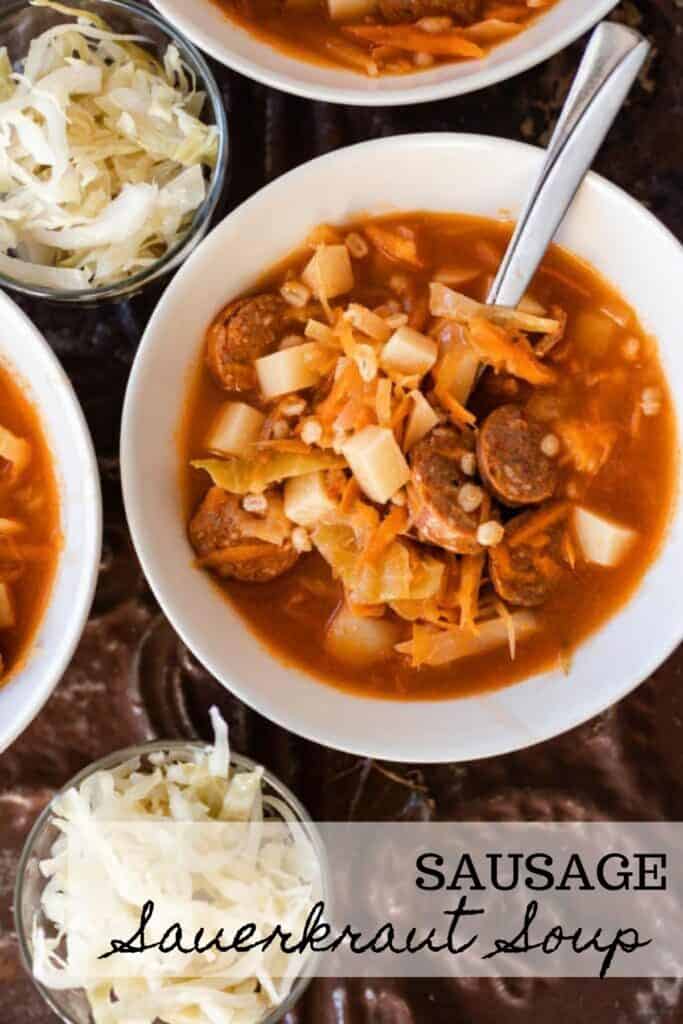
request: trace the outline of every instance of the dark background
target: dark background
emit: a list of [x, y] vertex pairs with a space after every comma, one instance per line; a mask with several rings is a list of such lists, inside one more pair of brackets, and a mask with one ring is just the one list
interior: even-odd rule
[[[29, 301], [22, 303], [64, 363], [83, 406], [96, 443], [104, 493], [105, 539], [99, 584], [92, 615], [73, 663], [42, 713], [0, 759], [0, 1024], [48, 1024], [54, 1020], [20, 967], [12, 914], [12, 888], [20, 849], [32, 821], [57, 789], [86, 764], [112, 750], [145, 739], [208, 736], [207, 707], [216, 702], [229, 721], [233, 748], [263, 762], [293, 788], [316, 819], [553, 820], [683, 820], [683, 648], [627, 699], [574, 732], [524, 752], [471, 764], [430, 766], [387, 765], [314, 746], [258, 717], [208, 676], [175, 635], [154, 604], [131, 548], [122, 509], [118, 457], [119, 420], [127, 377], [144, 327], [163, 289], [162, 284], [127, 304], [77, 311]], [[228, 111], [232, 136], [231, 175], [223, 206], [226, 213], [269, 180], [321, 153], [364, 139], [423, 130], [480, 132], [545, 144], [586, 41], [582, 40], [548, 62], [512, 80], [470, 96], [402, 109], [357, 109], [307, 102], [268, 89], [214, 65]], [[683, 1022], [682, 983], [662, 980], [515, 981], [480, 979], [439, 981], [315, 981], [290, 1020], [330, 1024], [515, 1024], [519, 1021], [558, 1024]], [[683, 239], [683, 2], [679, 0], [624, 0], [613, 16], [643, 31], [654, 42], [654, 55], [597, 160], [597, 169], [647, 206]], [[226, 269], [239, 253], [225, 253]]]

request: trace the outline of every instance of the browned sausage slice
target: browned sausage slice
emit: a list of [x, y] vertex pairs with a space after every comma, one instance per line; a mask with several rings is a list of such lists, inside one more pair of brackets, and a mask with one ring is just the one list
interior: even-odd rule
[[415, 21], [426, 16], [449, 16], [455, 19], [458, 23], [466, 25], [476, 21], [480, 16], [482, 5], [481, 0], [379, 0], [379, 8], [382, 18], [388, 22], [404, 22]]
[[542, 442], [548, 431], [544, 426], [531, 419], [520, 406], [509, 404], [498, 408], [486, 418], [479, 431], [477, 449], [479, 472], [488, 489], [504, 504], [512, 508], [533, 504], [538, 504], [551, 498], [557, 485], [558, 469], [557, 461], [545, 455], [542, 449]]
[[289, 541], [278, 545], [250, 538], [246, 530], [250, 514], [241, 509], [239, 497], [213, 486], [205, 496], [190, 523], [189, 532], [191, 542], [202, 563], [222, 577], [233, 578], [247, 582], [267, 582], [281, 575], [292, 567], [297, 560], [298, 554]]
[[478, 514], [465, 512], [458, 503], [460, 487], [469, 480], [461, 468], [463, 455], [473, 452], [473, 444], [469, 434], [460, 433], [453, 427], [437, 427], [414, 448], [411, 460], [411, 481], [408, 487], [408, 503], [413, 524], [421, 540], [458, 554], [474, 554], [481, 550], [476, 535], [480, 520]]
[[269, 353], [274, 349], [284, 332], [284, 315], [287, 305], [279, 295], [263, 294], [254, 297], [236, 300], [224, 308], [208, 331], [206, 359], [208, 367], [221, 387], [231, 391], [247, 391], [256, 387], [254, 360]]
[[558, 502], [533, 511], [525, 512], [507, 522], [504, 541], [489, 551], [489, 569], [492, 582], [496, 591], [501, 598], [513, 605], [532, 607], [543, 604], [559, 584], [568, 569], [567, 559], [565, 555], [565, 536], [567, 529], [568, 506]]

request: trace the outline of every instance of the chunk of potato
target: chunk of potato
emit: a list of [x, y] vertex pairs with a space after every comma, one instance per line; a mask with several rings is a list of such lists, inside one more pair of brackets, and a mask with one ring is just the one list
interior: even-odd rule
[[8, 584], [4, 583], [0, 583], [0, 629], [4, 629], [13, 628], [16, 624], [16, 616], [13, 598]]
[[342, 453], [346, 459], [360, 487], [369, 498], [377, 503], [384, 504], [410, 480], [410, 469], [396, 441], [393, 431], [388, 428], [372, 425], [361, 430], [342, 446]]
[[349, 251], [345, 245], [320, 245], [302, 273], [302, 280], [311, 290], [317, 299], [330, 299], [346, 293], [354, 287], [354, 276]]
[[325, 639], [325, 646], [328, 652], [346, 664], [356, 667], [363, 667], [385, 660], [391, 656], [394, 646], [400, 638], [400, 627], [397, 623], [381, 618], [367, 618], [356, 615], [344, 605], [336, 614], [328, 627]]
[[587, 561], [605, 567], [615, 567], [622, 561], [637, 538], [636, 532], [629, 528], [613, 522], [582, 507], [577, 507], [574, 512], [574, 528], [583, 555]]
[[423, 334], [405, 325], [397, 329], [383, 347], [380, 358], [380, 365], [387, 372], [410, 376], [417, 375], [421, 376], [428, 372], [435, 364], [438, 352], [437, 342]]
[[479, 359], [472, 347], [462, 337], [453, 341], [444, 357], [438, 372], [438, 383], [440, 388], [456, 399], [459, 404], [465, 408], [475, 384], [479, 367]]
[[334, 500], [330, 497], [325, 484], [325, 475], [323, 471], [318, 471], [295, 478], [288, 479], [284, 486], [284, 511], [287, 518], [298, 525], [305, 527], [312, 527], [326, 514], [332, 512], [336, 507]]
[[312, 363], [319, 351], [317, 342], [306, 342], [274, 353], [256, 360], [254, 365], [262, 394], [267, 399], [294, 392], [313, 386], [319, 381], [320, 374]]
[[410, 396], [413, 402], [413, 407], [408, 419], [403, 445], [404, 451], [408, 452], [432, 430], [439, 420], [437, 414], [422, 393], [418, 390], [414, 390]]
[[249, 445], [258, 439], [265, 418], [262, 413], [245, 403], [239, 402], [225, 402], [221, 407], [213, 423], [206, 442], [207, 451], [219, 454], [243, 456], [247, 451]]
[[615, 337], [616, 331], [616, 324], [606, 316], [588, 311], [581, 311], [574, 317], [572, 331], [577, 346], [582, 353], [595, 358], [603, 358], [608, 351]]

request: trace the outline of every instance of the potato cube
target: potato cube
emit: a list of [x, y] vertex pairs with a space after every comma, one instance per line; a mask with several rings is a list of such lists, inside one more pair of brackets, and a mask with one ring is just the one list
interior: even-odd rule
[[331, 299], [350, 291], [354, 285], [354, 278], [349, 251], [345, 245], [320, 245], [302, 273], [302, 280], [311, 290], [318, 299]]
[[614, 339], [617, 329], [615, 323], [607, 317], [600, 314], [587, 311], [582, 311], [574, 317], [571, 333], [578, 348], [583, 354], [597, 358], [603, 358], [608, 351]]
[[206, 441], [206, 449], [218, 454], [244, 456], [250, 444], [258, 439], [265, 418], [263, 414], [247, 404], [239, 402], [225, 402], [218, 411]]
[[0, 583], [0, 629], [4, 629], [13, 628], [16, 623], [16, 618], [13, 598], [9, 586], [5, 583]]
[[410, 480], [410, 470], [391, 429], [372, 425], [358, 432], [342, 446], [342, 453], [346, 459], [360, 487], [369, 498], [377, 503], [384, 504]]
[[407, 326], [402, 326], [395, 331], [383, 347], [380, 358], [380, 365], [386, 372], [408, 376], [423, 375], [433, 367], [437, 359], [438, 349], [437, 342], [423, 334]]
[[453, 346], [448, 355], [450, 376], [448, 391], [462, 406], [466, 406], [477, 379], [477, 375], [480, 365], [479, 360], [474, 350], [464, 341]]
[[372, 618], [355, 615], [348, 607], [342, 606], [328, 627], [325, 638], [325, 649], [341, 662], [357, 667], [368, 666], [391, 657], [395, 645], [400, 638], [400, 626], [395, 622], [382, 618]]
[[584, 508], [578, 506], [574, 513], [574, 527], [583, 555], [587, 561], [605, 567], [614, 567], [621, 562], [636, 539], [637, 535], [632, 529], [615, 523]]
[[325, 484], [325, 475], [322, 470], [286, 480], [284, 488], [284, 512], [288, 519], [300, 526], [311, 527], [318, 523], [323, 516], [336, 508], [334, 500], [330, 497]]
[[316, 342], [305, 342], [258, 359], [254, 362], [262, 395], [267, 399], [294, 392], [315, 385], [321, 376], [314, 367], [313, 362], [320, 349]]
[[428, 434], [439, 421], [435, 411], [420, 391], [414, 390], [410, 396], [413, 402], [413, 408], [409, 415], [403, 443], [403, 448], [407, 453]]

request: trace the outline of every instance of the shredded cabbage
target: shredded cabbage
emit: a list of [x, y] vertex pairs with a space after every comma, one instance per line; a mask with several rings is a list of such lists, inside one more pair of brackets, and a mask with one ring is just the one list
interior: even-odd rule
[[322, 470], [340, 468], [346, 465], [343, 457], [317, 450], [308, 452], [296, 452], [260, 451], [250, 459], [234, 458], [197, 460], [190, 463], [194, 468], [206, 470], [215, 485], [235, 494], [261, 493], [271, 484], [285, 479], [297, 477]]
[[[36, 921], [32, 929], [33, 967], [36, 978], [51, 989], [83, 988], [84, 981], [64, 958], [65, 945], [72, 955], [79, 939], [95, 930], [99, 944], [102, 918], [112, 906], [128, 908], [136, 922], [149, 891], [161, 892], [173, 920], [190, 921], [195, 890], [213, 893], [210, 903], [202, 900], [202, 922], [224, 924], [227, 939], [232, 925], [255, 920], [266, 936], [276, 923], [297, 936], [314, 903], [321, 898], [321, 865], [310, 841], [288, 804], [262, 790], [262, 769], [242, 770], [231, 768], [227, 726], [215, 708], [210, 709], [215, 738], [213, 748], [198, 750], [189, 760], [175, 760], [167, 751], [151, 754], [145, 767], [137, 757], [110, 770], [100, 770], [54, 800], [54, 821], [61, 833], [40, 869], [47, 881], [41, 897], [42, 912], [51, 924], [49, 932]], [[184, 967], [170, 958], [168, 972], [132, 976], [90, 977], [85, 990], [95, 1024], [182, 1024], [255, 1024], [286, 998], [304, 962], [301, 957], [284, 955], [275, 942], [270, 948], [253, 950], [232, 962], [203, 963], [201, 977], [187, 976]], [[239, 833], [239, 857], [231, 856], [230, 835], [223, 830], [202, 832], [200, 860], [192, 866], [192, 876], [179, 870], [175, 860], [150, 866], [139, 858], [142, 829], [148, 822], [246, 823]], [[88, 907], [69, 901], [68, 832], [89, 836], [107, 873], [106, 893], [94, 895]], [[125, 845], [108, 846], [101, 825], [112, 822], [122, 826]], [[177, 833], [166, 832], [160, 842], [172, 842]], [[276, 823], [266, 828], [262, 823], [267, 819]], [[206, 927], [206, 938], [213, 934], [213, 927]], [[131, 839], [126, 839], [129, 822]]]
[[101, 19], [50, 0], [33, 0], [34, 5], [50, 7], [74, 18], [74, 22], [54, 26], [33, 40], [19, 70], [12, 71], [6, 48], [0, 48], [0, 252], [2, 273], [23, 282], [68, 290], [109, 285], [147, 268], [175, 246], [187, 231], [192, 215], [206, 198], [207, 188], [203, 167], [214, 167], [218, 148], [217, 128], [200, 120], [205, 98], [173, 45], [168, 47], [162, 67], [139, 43], [144, 39], [112, 33]]
[[429, 555], [421, 553], [404, 542], [397, 540], [390, 544], [377, 564], [369, 563], [363, 556], [363, 547], [351, 526], [341, 522], [323, 523], [317, 527], [312, 536], [314, 545], [331, 567], [334, 573], [342, 582], [352, 601], [358, 604], [377, 604], [407, 600], [421, 600], [435, 597], [440, 590], [444, 571], [443, 563]]

